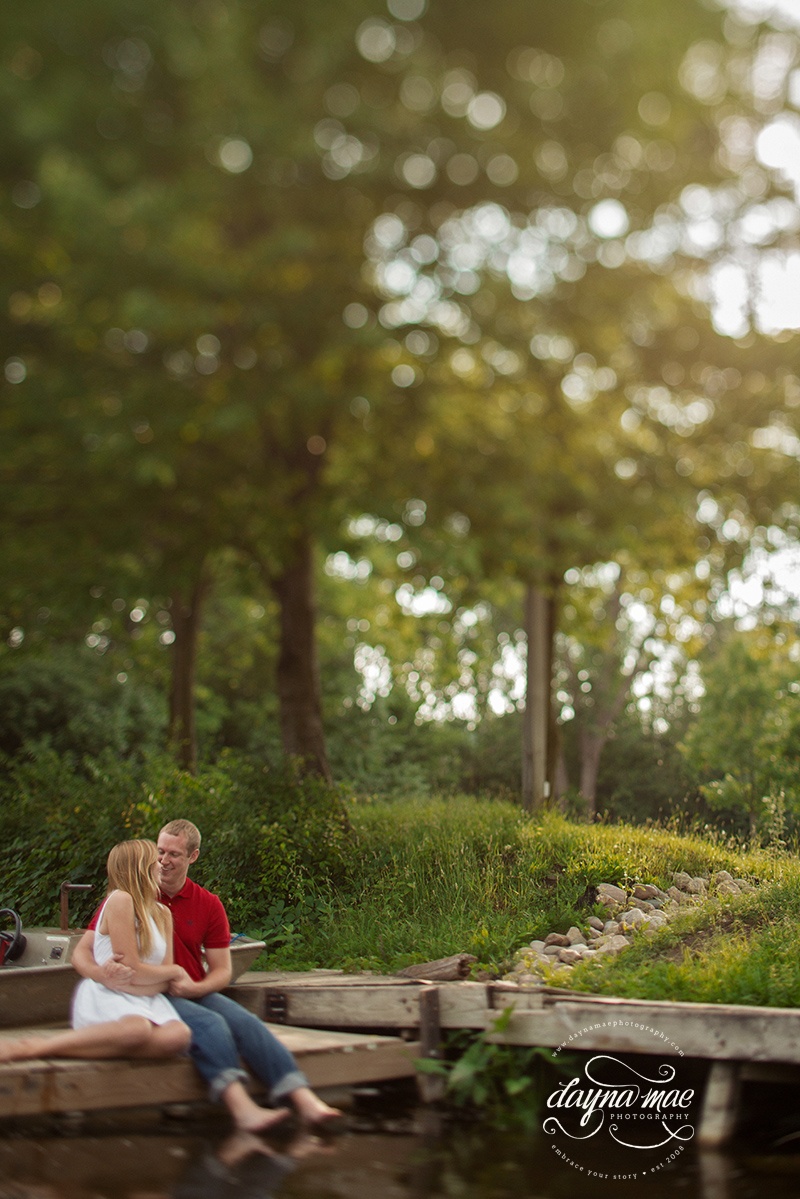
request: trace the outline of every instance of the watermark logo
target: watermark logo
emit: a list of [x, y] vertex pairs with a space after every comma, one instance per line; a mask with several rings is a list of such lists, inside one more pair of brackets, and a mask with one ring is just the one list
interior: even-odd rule
[[[676, 1065], [655, 1060], [652, 1066], [637, 1067], [617, 1056], [599, 1052], [585, 1060], [577, 1072], [557, 1086], [546, 1098], [546, 1113], [541, 1127], [551, 1140], [551, 1148], [566, 1163], [588, 1176], [616, 1179], [641, 1179], [673, 1163], [693, 1137], [692, 1110], [695, 1098], [695, 1089], [680, 1082]], [[666, 1052], [682, 1057], [680, 1049], [659, 1031], [632, 1021], [608, 1021], [579, 1030], [554, 1050], [554, 1058], [571, 1045], [577, 1049], [584, 1037], [597, 1043], [599, 1030], [628, 1025], [663, 1042]], [[609, 1152], [612, 1148], [614, 1162], [619, 1162], [622, 1152], [632, 1151], [627, 1168], [608, 1169]]]

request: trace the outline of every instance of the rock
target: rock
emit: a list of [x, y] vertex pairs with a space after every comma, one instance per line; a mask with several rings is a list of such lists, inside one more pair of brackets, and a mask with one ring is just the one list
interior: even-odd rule
[[636, 884], [633, 889], [633, 897], [639, 900], [649, 900], [658, 896], [658, 888], [653, 885], [647, 884]]
[[[677, 872], [673, 874], [673, 880], [676, 888], [682, 891], [689, 891], [689, 885], [692, 881], [692, 877], [685, 872]], [[670, 889], [669, 894], [672, 894], [672, 889]]]
[[530, 948], [539, 952], [543, 951], [545, 947], [545, 941], [536, 939], [530, 943]]
[[570, 945], [586, 944], [586, 940], [582, 932], [577, 927], [573, 926], [568, 930], [566, 935]]
[[603, 934], [610, 935], [616, 934], [619, 930], [619, 922], [614, 920], [608, 920], [603, 927]]
[[668, 924], [668, 919], [659, 912], [652, 912], [647, 918], [642, 926], [642, 930], [649, 933], [652, 933], [664, 927]]
[[645, 922], [645, 915], [643, 911], [637, 907], [627, 911], [622, 914], [619, 923], [620, 931], [639, 928]]
[[603, 932], [593, 927], [589, 929], [589, 942], [590, 944], [594, 941], [603, 936]]
[[587, 923], [591, 929], [603, 931], [602, 930], [604, 926], [602, 920], [595, 916], [590, 916], [587, 921]]
[[566, 947], [559, 944], [551, 944], [545, 946], [543, 953], [549, 957], [554, 957], [558, 955], [560, 949]]
[[717, 885], [722, 882], [734, 882], [733, 877], [727, 870], [719, 870], [712, 875], [711, 880], [712, 884]]
[[597, 950], [597, 954], [614, 955], [619, 953], [630, 946], [631, 942], [624, 936], [617, 934], [609, 937], [603, 944], [598, 946]]
[[571, 948], [560, 948], [558, 955], [558, 960], [562, 963], [569, 964], [573, 964], [581, 959], [581, 954], [577, 949]]
[[627, 902], [627, 896], [625, 891], [621, 888], [613, 884], [605, 883], [600, 883], [597, 887], [598, 901], [605, 906], [611, 906]]
[[668, 896], [678, 905], [683, 905], [692, 902], [692, 898], [687, 892], [680, 890], [676, 887], [669, 888]]
[[570, 941], [566, 935], [553, 932], [549, 934], [545, 937], [545, 947], [552, 946], [567, 947], [570, 945]]
[[747, 879], [734, 879], [733, 881], [741, 891], [748, 892], [755, 890], [753, 886]]
[[695, 895], [704, 895], [707, 890], [707, 884], [705, 879], [701, 877], [695, 877], [690, 879], [689, 883], [684, 889], [689, 893]]
[[724, 880], [717, 884], [716, 893], [721, 896], [728, 895], [738, 895], [742, 892], [740, 888], [733, 880], [729, 881], [724, 881]]
[[666, 914], [660, 910], [654, 909], [647, 916], [647, 923], [657, 924], [661, 926], [665, 925], [669, 922]]

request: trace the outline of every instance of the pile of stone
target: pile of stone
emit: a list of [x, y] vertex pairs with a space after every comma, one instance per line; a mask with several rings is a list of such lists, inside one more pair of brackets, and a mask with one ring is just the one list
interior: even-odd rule
[[710, 897], [734, 896], [753, 889], [753, 883], [744, 879], [735, 879], [728, 871], [720, 870], [708, 877], [693, 877], [684, 871], [673, 874], [673, 885], [665, 891], [652, 884], [637, 884], [628, 889], [609, 883], [601, 883], [594, 888], [596, 902], [605, 909], [605, 920], [595, 915], [589, 916], [583, 928], [572, 926], [564, 933], [552, 931], [542, 940], [536, 939], [516, 952], [512, 971], [503, 977], [522, 986], [541, 985], [545, 980], [560, 981], [577, 963], [620, 953], [631, 945], [635, 937], [654, 934], [667, 925], [672, 917], [688, 905], [698, 905]]

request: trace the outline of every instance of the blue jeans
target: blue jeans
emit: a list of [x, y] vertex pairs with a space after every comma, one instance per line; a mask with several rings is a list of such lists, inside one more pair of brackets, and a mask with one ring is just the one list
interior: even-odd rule
[[264, 1086], [272, 1104], [277, 1104], [299, 1087], [308, 1085], [307, 1078], [298, 1068], [292, 1055], [257, 1017], [235, 1001], [219, 993], [212, 993], [195, 1000], [170, 996], [170, 1001], [192, 1032], [190, 1055], [194, 1064], [208, 1085], [211, 1099], [217, 1102], [226, 1088], [234, 1081], [246, 1081], [248, 1076], [241, 1066], [242, 1060]]

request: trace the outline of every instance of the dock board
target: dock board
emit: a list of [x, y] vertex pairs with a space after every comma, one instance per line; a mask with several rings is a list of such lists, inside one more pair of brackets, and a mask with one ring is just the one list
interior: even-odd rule
[[[249, 972], [226, 992], [264, 1021], [294, 1055], [314, 1088], [357, 1085], [417, 1075], [416, 1058], [436, 1053], [446, 1030], [472, 1029], [506, 1044], [581, 1051], [697, 1058], [711, 1063], [698, 1137], [701, 1144], [716, 1146], [730, 1138], [735, 1127], [742, 1083], [748, 1081], [800, 1081], [800, 1010], [598, 997], [549, 987], [519, 988], [507, 983], [462, 981], [431, 984], [409, 978], [313, 970], [306, 973]], [[0, 1065], [0, 1119], [38, 1114], [193, 1102], [205, 1099], [204, 1087], [187, 1058], [156, 1062], [49, 1060]], [[514, 1009], [501, 1034], [492, 1031], [493, 1021], [511, 1005]], [[422, 1099], [434, 1100], [437, 1095], [422, 1088]], [[0, 1030], [0, 1037], [15, 1035], [13, 1030]]]
[[[505, 984], [463, 981], [435, 984], [439, 998], [439, 1024], [442, 1030], [459, 1029], [487, 1030], [504, 1009], [512, 1004], [514, 1010], [503, 1036], [496, 1038], [510, 1044], [692, 1057], [711, 1060], [800, 1065], [800, 1009], [611, 998], [545, 988], [522, 989]], [[237, 998], [257, 1014], [278, 1023], [316, 1027], [407, 1030], [419, 1027], [419, 995], [425, 984], [398, 978], [325, 974], [283, 975], [266, 973], [249, 974], [235, 989]]]
[[[159, 1061], [45, 1059], [0, 1065], [0, 1119], [58, 1113], [196, 1102], [206, 1099], [206, 1087], [187, 1058], [175, 1058]], [[396, 1037], [269, 1026], [292, 1053], [314, 1088], [349, 1086], [414, 1076], [419, 1044]], [[3, 1031], [0, 1036], [9, 1038], [23, 1030]], [[252, 1090], [259, 1093], [255, 1081]]]

